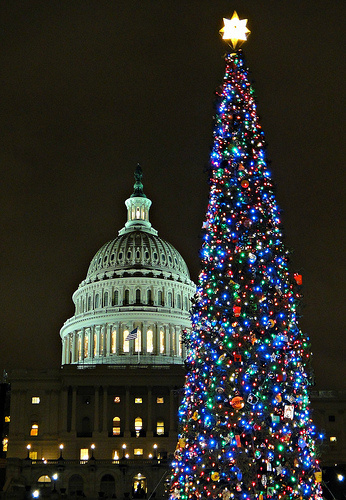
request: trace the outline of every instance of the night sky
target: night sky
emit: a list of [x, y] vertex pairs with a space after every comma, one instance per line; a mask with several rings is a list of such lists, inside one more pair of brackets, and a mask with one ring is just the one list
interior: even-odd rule
[[103, 243], [116, 237], [126, 218], [125, 199], [133, 192], [133, 170], [139, 161], [144, 171], [144, 191], [153, 201], [150, 218], [159, 235], [174, 245], [184, 257], [195, 281], [199, 270], [200, 232], [207, 204], [208, 190], [206, 169], [211, 145], [214, 92], [223, 79], [225, 44], [218, 33], [224, 16], [230, 18], [235, 8], [252, 32], [244, 49], [256, 91], [259, 113], [268, 144], [268, 155], [278, 201], [282, 209], [286, 244], [293, 250], [291, 269], [303, 273], [304, 308], [301, 325], [312, 341], [316, 382], [318, 389], [346, 389], [345, 350], [345, 175], [344, 162], [345, 60], [344, 56], [346, 1], [213, 0], [23, 1], [10, 0], [0, 2], [0, 75], [1, 255], [1, 322], [0, 371], [18, 368], [57, 368], [60, 364], [60, 327], [74, 312], [71, 295], [85, 277], [90, 260]]

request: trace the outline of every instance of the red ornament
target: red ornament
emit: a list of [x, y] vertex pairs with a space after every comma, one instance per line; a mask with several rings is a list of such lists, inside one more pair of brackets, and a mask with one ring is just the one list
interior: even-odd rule
[[249, 186], [249, 181], [245, 179], [241, 181], [241, 186], [244, 188], [248, 188]]
[[297, 273], [295, 273], [294, 276], [295, 282], [296, 280], [297, 285], [302, 285], [302, 275]]
[[242, 356], [239, 354], [234, 354], [234, 361], [237, 362], [241, 362], [242, 360]]
[[241, 306], [233, 306], [233, 310], [234, 314], [235, 317], [239, 317], [241, 313]]

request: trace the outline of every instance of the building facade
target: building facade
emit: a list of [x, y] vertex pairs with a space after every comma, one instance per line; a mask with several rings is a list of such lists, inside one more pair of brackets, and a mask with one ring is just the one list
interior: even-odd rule
[[183, 360], [184, 356], [183, 331], [190, 328], [189, 308], [195, 287], [183, 258], [173, 246], [158, 236], [149, 219], [150, 201], [143, 192], [141, 168], [136, 166], [134, 193], [126, 201], [127, 221], [116, 238], [102, 246], [91, 261], [86, 277], [73, 295], [75, 314], [61, 327], [62, 355], [60, 370], [15, 370], [10, 375], [11, 390], [10, 425], [7, 446], [7, 470], [3, 496], [8, 499], [38, 496], [70, 498], [146, 498], [163, 494], [169, 456], [174, 452], [177, 440], [177, 415], [180, 393], [184, 378]]

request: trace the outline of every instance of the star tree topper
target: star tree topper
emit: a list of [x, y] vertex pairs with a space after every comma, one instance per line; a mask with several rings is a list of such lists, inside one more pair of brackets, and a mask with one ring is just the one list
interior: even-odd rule
[[238, 43], [247, 40], [247, 36], [251, 31], [246, 27], [247, 19], [240, 20], [236, 11], [235, 10], [231, 19], [222, 18], [224, 22], [224, 27], [220, 30], [220, 34], [222, 34], [222, 38], [227, 41], [230, 40], [233, 48], [235, 50]]

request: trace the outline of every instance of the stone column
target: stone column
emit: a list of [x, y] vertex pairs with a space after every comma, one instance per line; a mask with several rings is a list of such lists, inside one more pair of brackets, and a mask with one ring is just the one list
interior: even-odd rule
[[121, 353], [120, 344], [120, 322], [117, 322], [117, 324], [113, 326], [116, 328], [116, 354], [120, 355], [119, 354]]
[[105, 342], [105, 356], [108, 357], [110, 356], [111, 352], [112, 331], [113, 330], [112, 325], [106, 324], [106, 330], [105, 337], [106, 335]]
[[72, 334], [72, 357], [71, 362], [74, 363], [76, 362], [76, 342], [77, 332], [75, 329]]
[[65, 356], [66, 349], [66, 335], [62, 340], [62, 364], [63, 366], [66, 362], [66, 354]]
[[142, 324], [142, 351], [145, 356], [147, 353], [147, 332], [148, 328], [147, 323], [145, 320]]
[[81, 345], [80, 360], [83, 361], [84, 359], [84, 351], [85, 333], [85, 329], [83, 326], [81, 329]]

